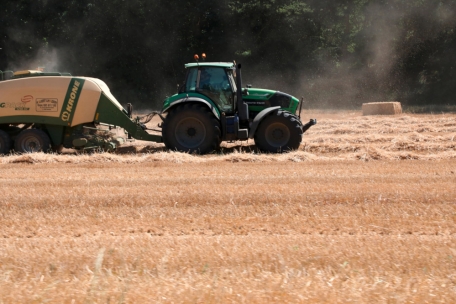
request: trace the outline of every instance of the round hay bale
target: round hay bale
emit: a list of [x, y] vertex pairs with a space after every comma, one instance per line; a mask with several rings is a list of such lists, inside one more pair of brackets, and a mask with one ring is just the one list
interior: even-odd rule
[[402, 109], [401, 104], [400, 102], [374, 102], [370, 103], [363, 103], [362, 106], [363, 115], [393, 115], [400, 114], [402, 113]]

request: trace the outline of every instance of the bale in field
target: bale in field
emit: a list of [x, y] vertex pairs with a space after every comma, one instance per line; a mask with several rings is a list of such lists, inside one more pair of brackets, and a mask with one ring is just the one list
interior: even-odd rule
[[392, 115], [401, 114], [402, 112], [401, 103], [399, 102], [374, 102], [372, 103], [363, 103], [362, 106], [363, 115]]

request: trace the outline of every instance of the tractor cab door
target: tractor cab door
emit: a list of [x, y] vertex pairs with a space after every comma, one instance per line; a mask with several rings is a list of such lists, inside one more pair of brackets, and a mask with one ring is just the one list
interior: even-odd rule
[[208, 97], [217, 104], [219, 108], [222, 112], [233, 113], [234, 111], [235, 86], [232, 71], [221, 67], [199, 67], [196, 87], [196, 91]]

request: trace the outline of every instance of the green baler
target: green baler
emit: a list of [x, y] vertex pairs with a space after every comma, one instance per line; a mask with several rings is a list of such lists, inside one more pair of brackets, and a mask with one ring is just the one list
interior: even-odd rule
[[[28, 70], [11, 73], [9, 79], [0, 81], [0, 153], [7, 153], [12, 147], [17, 152], [47, 151], [51, 149], [58, 151], [62, 148], [93, 149], [113, 150], [123, 140], [119, 137], [115, 138], [109, 135], [109, 129], [118, 126], [124, 129], [131, 137], [142, 140], [161, 142], [161, 136], [149, 134], [140, 122], [131, 118], [131, 113], [125, 110], [111, 93], [106, 84], [98, 79], [86, 77], [73, 77], [69, 74], [47, 73], [40, 71]], [[1, 73], [2, 79], [7, 78], [8, 73]]]

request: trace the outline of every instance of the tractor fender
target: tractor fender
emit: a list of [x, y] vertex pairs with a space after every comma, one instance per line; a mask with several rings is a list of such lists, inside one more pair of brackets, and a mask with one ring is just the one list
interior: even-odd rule
[[275, 106], [277, 107], [270, 107], [263, 110], [255, 117], [250, 127], [249, 136], [250, 140], [251, 139], [254, 137], [256, 130], [263, 119], [269, 114], [281, 108], [280, 106]]
[[194, 97], [187, 97], [180, 99], [176, 100], [171, 103], [170, 103], [168, 107], [162, 110], [162, 113], [165, 113], [179, 104], [192, 102], [197, 103], [201, 103], [208, 107], [212, 112], [217, 119], [220, 120], [220, 114], [217, 108], [210, 102], [202, 98]]

